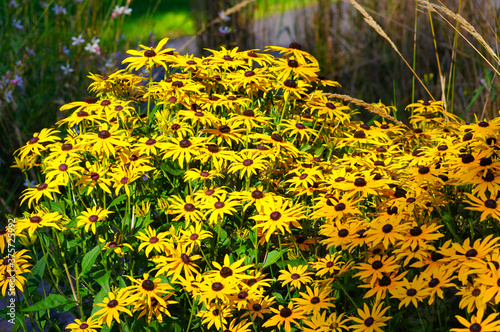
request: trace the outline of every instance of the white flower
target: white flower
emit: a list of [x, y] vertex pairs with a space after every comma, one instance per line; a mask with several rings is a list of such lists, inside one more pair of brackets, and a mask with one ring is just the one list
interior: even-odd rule
[[13, 26], [18, 29], [21, 30], [23, 30], [23, 26], [21, 24], [21, 20], [15, 20], [14, 18], [13, 22]]
[[62, 6], [56, 4], [52, 9], [55, 13], [56, 15], [60, 15], [61, 14], [66, 15], [67, 13], [66, 9]]
[[67, 75], [73, 72], [74, 71], [70, 66], [69, 64], [65, 64], [67, 65], [62, 65], [61, 68], [63, 71], [64, 75]]
[[77, 46], [77, 45], [85, 43], [85, 39], [82, 38], [82, 34], [81, 34], [77, 37], [71, 37], [72, 41], [72, 46]]
[[127, 6], [115, 6], [111, 16], [112, 19], [115, 18], [120, 15], [130, 15], [132, 11], [132, 9]]
[[85, 50], [91, 53], [98, 55], [100, 55], [100, 49], [98, 44], [100, 41], [101, 40], [93, 36], [93, 38], [90, 43], [87, 43], [86, 47], [85, 45]]
[[228, 21], [232, 19], [229, 16], [225, 15], [225, 11], [220, 11], [218, 14], [219, 18], [224, 21]]

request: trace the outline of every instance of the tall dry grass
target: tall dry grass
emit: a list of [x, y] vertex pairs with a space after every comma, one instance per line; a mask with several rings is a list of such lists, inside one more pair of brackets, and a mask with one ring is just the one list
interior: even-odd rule
[[316, 56], [326, 75], [342, 83], [344, 93], [357, 95], [367, 101], [379, 101], [401, 107], [419, 99], [445, 101], [448, 110], [471, 121], [476, 113], [477, 117], [493, 118], [500, 108], [497, 91], [499, 86], [497, 68], [499, 64], [497, 52], [499, 22], [498, 15], [500, 4], [490, 1], [465, 1], [461, 0], [437, 1], [390, 0], [386, 1], [364, 0], [355, 2], [351, 0], [339, 1], [317, 0], [313, 9], [304, 9], [295, 25], [298, 33], [302, 30], [305, 49]]

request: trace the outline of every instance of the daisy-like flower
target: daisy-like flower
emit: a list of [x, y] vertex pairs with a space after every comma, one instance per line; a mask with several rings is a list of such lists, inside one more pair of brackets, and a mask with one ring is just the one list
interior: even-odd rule
[[282, 281], [282, 286], [289, 284], [294, 287], [300, 289], [302, 284], [309, 284], [313, 279], [309, 276], [313, 273], [307, 272], [308, 266], [306, 265], [301, 265], [294, 267], [288, 264], [287, 267], [288, 270], [280, 270], [280, 275], [278, 278], [278, 280]]
[[388, 290], [392, 294], [394, 294], [396, 290], [400, 287], [402, 283], [401, 279], [409, 272], [405, 271], [398, 275], [397, 276], [397, 272], [392, 272], [394, 273], [384, 275], [382, 278], [377, 279], [373, 285], [369, 284], [361, 285], [357, 287], [364, 288], [372, 288], [365, 294], [364, 298], [369, 298], [376, 294], [376, 300], [377, 302], [385, 298]]
[[98, 319], [91, 317], [84, 321], [83, 321], [79, 319], [75, 319], [73, 323], [67, 325], [65, 329], [70, 329], [70, 332], [97, 332], [97, 328], [98, 329], [102, 328], [101, 324], [98, 323]]
[[58, 183], [54, 181], [49, 181], [38, 184], [35, 188], [28, 188], [24, 190], [21, 196], [21, 205], [24, 201], [28, 200], [28, 207], [32, 207], [32, 203], [37, 203], [43, 197], [47, 197], [51, 202], [53, 199], [53, 194], [56, 193], [60, 194], [58, 187]]
[[483, 284], [476, 278], [472, 283], [468, 282], [465, 286], [459, 288], [459, 291], [455, 294], [461, 296], [461, 299], [459, 303], [459, 308], [462, 309], [466, 308], [467, 313], [471, 313], [477, 310], [477, 313], [486, 311], [487, 303], [484, 297], [487, 287]]
[[216, 330], [221, 330], [222, 327], [227, 325], [227, 320], [225, 318], [232, 317], [231, 308], [226, 305], [221, 305], [217, 303], [212, 304], [207, 306], [207, 310], [200, 310], [196, 316], [203, 318], [202, 324], [207, 324], [208, 329], [213, 326], [215, 326]]
[[316, 276], [322, 276], [326, 274], [334, 275], [341, 270], [341, 265], [345, 263], [342, 260], [342, 254], [338, 252], [333, 254], [328, 254], [323, 258], [319, 258], [317, 262], [310, 263], [312, 267], [316, 270]]
[[171, 48], [163, 49], [163, 48], [170, 38], [163, 38], [158, 44], [155, 48], [142, 45], [138, 45], [143, 49], [142, 51], [130, 50], [127, 51], [127, 53], [133, 56], [127, 58], [122, 61], [123, 64], [128, 63], [126, 70], [138, 70], [144, 67], [149, 70], [156, 66], [160, 65], [164, 67], [168, 71], [168, 62], [174, 62], [172, 58], [173, 52], [175, 49]]
[[264, 170], [268, 168], [268, 164], [265, 156], [254, 156], [249, 153], [243, 153], [240, 155], [236, 155], [234, 163], [233, 161], [227, 171], [231, 174], [241, 171], [240, 172], [239, 176], [241, 180], [245, 177], [248, 181], [252, 175], [257, 175], [259, 171]]
[[224, 327], [224, 332], [250, 332], [249, 326], [252, 325], [252, 321], [243, 320], [237, 323], [237, 319], [233, 319], [230, 323], [229, 325]]
[[88, 232], [90, 227], [94, 235], [96, 233], [97, 223], [106, 219], [109, 215], [114, 212], [111, 211], [93, 206], [95, 207], [89, 208], [81, 213], [82, 215], [77, 218], [77, 227], [84, 226], [85, 231]]
[[43, 227], [52, 227], [61, 230], [61, 223], [62, 215], [59, 214], [59, 212], [49, 212], [45, 209], [38, 209], [38, 210], [30, 214], [29, 217], [18, 220], [16, 224], [16, 232], [20, 233], [27, 229], [29, 236], [33, 236], [36, 230]]
[[472, 206], [465, 208], [467, 209], [482, 212], [481, 214], [480, 221], [484, 221], [486, 218], [491, 217], [497, 220], [500, 220], [500, 204], [498, 204], [497, 200], [493, 199], [494, 198], [484, 199], [484, 200], [467, 193], [466, 194], [469, 199], [470, 200], [466, 202]]
[[167, 305], [163, 306], [154, 298], [151, 299], [151, 304], [149, 305], [147, 301], [143, 300], [139, 301], [134, 308], [134, 312], [142, 310], [137, 318], [140, 318], [147, 315], [148, 320], [148, 324], [150, 324], [154, 314], [156, 319], [159, 323], [163, 323], [163, 314], [168, 315], [166, 316], [172, 317], [167, 307], [168, 305], [178, 303], [177, 301], [169, 300], [174, 294], [173, 292], [169, 292], [167, 295], [163, 295], [162, 298]]
[[303, 228], [298, 221], [306, 217], [302, 212], [303, 208], [300, 204], [292, 205], [292, 202], [280, 196], [275, 196], [264, 204], [263, 204], [261, 213], [252, 217], [257, 223], [253, 228], [262, 229], [262, 231], [265, 235], [265, 240], [269, 241], [271, 236], [275, 231], [279, 230], [281, 233], [290, 232], [290, 224], [297, 228]]
[[180, 240], [181, 242], [186, 244], [189, 247], [201, 246], [202, 240], [213, 237], [212, 233], [208, 231], [202, 230], [203, 224], [201, 223], [195, 223], [195, 225], [189, 225], [189, 228], [181, 231], [182, 236]]
[[445, 266], [441, 266], [433, 270], [432, 274], [426, 278], [426, 273], [422, 273], [423, 278], [426, 279], [428, 289], [430, 290], [430, 295], [428, 304], [430, 305], [435, 301], [436, 295], [443, 300], [444, 297], [443, 288], [456, 287], [456, 285], [452, 282], [455, 278], [453, 269]]
[[201, 204], [195, 201], [192, 196], [187, 196], [185, 200], [180, 197], [176, 195], [169, 196], [170, 205], [167, 213], [169, 214], [178, 215], [172, 221], [177, 221], [184, 217], [186, 227], [191, 223], [196, 223], [200, 222], [203, 218], [203, 214], [201, 210]]
[[80, 161], [79, 159], [71, 157], [68, 158], [64, 157], [58, 157], [60, 158], [53, 159], [47, 162], [46, 176], [46, 180], [50, 182], [53, 180], [57, 183], [63, 185], [69, 184], [70, 176], [79, 177], [83, 171], [83, 168], [78, 165]]
[[161, 306], [166, 307], [167, 304], [163, 298], [163, 296], [169, 294], [174, 294], [171, 292], [173, 288], [170, 284], [161, 282], [161, 278], [149, 279], [149, 273], [143, 273], [143, 279], [137, 279], [130, 276], [126, 276], [133, 284], [124, 289], [130, 292], [129, 296], [131, 300], [146, 300], [149, 307], [151, 307], [153, 299], [157, 301]]
[[50, 128], [48, 129], [44, 128], [39, 133], [35, 133], [26, 144], [26, 145], [15, 151], [19, 156], [19, 158], [24, 159], [28, 154], [32, 153], [36, 155], [40, 155], [42, 151], [44, 151], [47, 149], [46, 144], [58, 141], [61, 139], [57, 135], [59, 131]]
[[364, 309], [359, 308], [357, 311], [359, 318], [357, 317], [350, 318], [355, 324], [349, 327], [355, 332], [371, 332], [375, 331], [380, 332], [384, 331], [380, 328], [387, 325], [384, 323], [393, 317], [384, 316], [385, 312], [391, 307], [382, 308], [384, 304], [376, 302], [373, 306], [371, 310], [365, 302], [364, 305]]
[[111, 328], [112, 321], [114, 320], [120, 323], [120, 318], [119, 316], [121, 312], [125, 313], [131, 316], [133, 316], [132, 312], [126, 307], [132, 303], [132, 299], [126, 289], [120, 289], [117, 293], [109, 292], [107, 297], [103, 298], [103, 303], [97, 303], [96, 305], [104, 308], [97, 311], [93, 316], [99, 316], [99, 324], [106, 322], [107, 326]]
[[198, 304], [203, 302], [207, 304], [215, 300], [219, 300], [223, 303], [229, 303], [229, 297], [231, 294], [238, 293], [237, 285], [232, 279], [223, 277], [218, 274], [211, 276], [204, 276], [202, 284], [201, 283], [199, 287], [200, 297]]
[[164, 151], [163, 159], [171, 159], [178, 162], [183, 169], [185, 161], [188, 165], [194, 157], [199, 155], [199, 150], [202, 145], [203, 138], [195, 137], [196, 138], [183, 139], [174, 137], [170, 137], [166, 143]]
[[234, 198], [227, 198], [227, 194], [223, 192], [222, 196], [218, 197], [212, 196], [206, 200], [202, 207], [205, 211], [204, 217], [209, 216], [208, 221], [211, 225], [218, 223], [222, 221], [225, 215], [232, 215], [237, 212], [236, 207], [241, 205], [240, 201], [239, 201]]
[[144, 233], [140, 233], [136, 237], [142, 241], [138, 248], [138, 252], [145, 248], [146, 248], [146, 256], [148, 257], [152, 250], [158, 253], [164, 252], [170, 248], [171, 246], [165, 238], [167, 237], [168, 233], [166, 232], [157, 233], [156, 230], [151, 228], [151, 226], [148, 226]]
[[124, 241], [124, 235], [122, 234], [115, 234], [113, 239], [112, 237], [109, 241], [107, 241], [103, 238], [99, 238], [99, 242], [101, 243], [105, 243], [104, 248], [103, 246], [102, 251], [112, 250], [112, 252], [121, 257], [123, 257], [125, 253], [124, 248], [128, 249], [125, 251], [133, 251], [134, 249], [131, 245], [125, 242]]
[[422, 302], [430, 293], [430, 289], [428, 289], [426, 281], [423, 278], [416, 276], [411, 283], [405, 278], [400, 286], [394, 292], [392, 298], [396, 298], [400, 300], [399, 309], [404, 305], [406, 308], [411, 302], [416, 309], [418, 306], [418, 302]]
[[462, 317], [457, 315], [455, 316], [460, 323], [466, 327], [464, 328], [453, 328], [449, 331], [454, 332], [494, 332], [500, 330], [500, 320], [495, 320], [499, 313], [493, 313], [483, 320], [484, 311], [480, 311], [475, 315], [471, 316], [470, 321]]
[[203, 164], [212, 165], [214, 169], [219, 171], [225, 168], [228, 162], [235, 160], [234, 152], [224, 147], [220, 147], [216, 144], [207, 144], [205, 149], [202, 149], [199, 156], [196, 158]]
[[280, 305], [278, 309], [272, 308], [270, 309], [276, 314], [263, 323], [262, 327], [269, 327], [276, 326], [279, 330], [283, 324], [286, 332], [291, 332], [291, 324], [298, 325], [300, 321], [305, 317], [301, 309], [297, 308], [294, 308], [293, 302], [290, 302], [287, 307]]
[[369, 279], [372, 286], [377, 280], [381, 278], [385, 275], [399, 270], [400, 266], [396, 261], [396, 256], [384, 256], [376, 255], [369, 258], [367, 263], [360, 263], [354, 267], [360, 271], [354, 276], [363, 279]]
[[99, 128], [99, 133], [89, 133], [84, 135], [83, 138], [89, 143], [91, 147], [91, 151], [100, 155], [100, 154], [104, 153], [107, 157], [115, 155], [116, 151], [115, 146], [126, 147], [131, 145], [125, 140], [126, 136], [124, 131], [118, 129], [119, 125], [117, 124], [109, 128], [109, 124], [103, 123]]
[[111, 179], [106, 176], [108, 171], [105, 165], [101, 165], [100, 163], [96, 163], [92, 164], [87, 161], [85, 170], [81, 178], [77, 181], [76, 186], [82, 185], [80, 187], [81, 192], [85, 188], [87, 188], [86, 195], [90, 195], [93, 190], [97, 187], [101, 189], [109, 194], [112, 194], [110, 189], [111, 183]]
[[370, 228], [366, 232], [368, 242], [372, 242], [373, 247], [379, 243], [382, 243], [386, 249], [389, 248], [389, 244], [395, 245], [397, 240], [403, 242], [405, 239], [403, 234], [409, 227], [409, 225], [400, 223], [396, 220], [381, 220], [375, 223], [370, 223]]
[[336, 306], [330, 302], [334, 299], [328, 297], [328, 296], [332, 290], [330, 288], [326, 287], [320, 289], [319, 287], [314, 287], [312, 290], [308, 285], [306, 288], [307, 292], [308, 293], [300, 292], [301, 298], [294, 298], [293, 300], [300, 309], [303, 310], [304, 314], [313, 313], [312, 315], [319, 314], [322, 309], [327, 309]]
[[274, 303], [274, 297], [266, 296], [260, 299], [250, 299], [247, 304], [247, 309], [248, 311], [241, 316], [242, 318], [250, 315], [253, 322], [257, 317], [264, 319], [264, 314], [271, 313], [271, 307]]
[[158, 270], [157, 275], [165, 273], [168, 276], [172, 275], [172, 281], [179, 279], [182, 271], [187, 279], [192, 279], [194, 275], [198, 274], [198, 265], [194, 264], [194, 261], [201, 259], [202, 256], [192, 254], [193, 247], [187, 247], [180, 242], [175, 249], [171, 249], [168, 256], [156, 256], [152, 258]]
[[228, 255], [226, 254], [224, 258], [223, 265], [215, 261], [211, 264], [217, 269], [215, 270], [207, 271], [206, 275], [210, 276], [215, 275], [220, 275], [222, 278], [237, 282], [243, 279], [250, 279], [254, 277], [243, 273], [244, 271], [248, 271], [254, 264], [248, 265], [242, 265], [245, 259], [245, 258], [240, 259], [235, 262], [231, 263]]

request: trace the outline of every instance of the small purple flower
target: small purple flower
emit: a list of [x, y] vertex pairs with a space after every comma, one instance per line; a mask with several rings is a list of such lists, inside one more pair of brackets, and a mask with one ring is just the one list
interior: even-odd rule
[[142, 180], [144, 181], [148, 181], [149, 179], [149, 177], [147, 173], [146, 174], [142, 176]]
[[24, 28], [21, 24], [21, 20], [15, 20], [14, 18], [13, 22], [13, 26], [18, 29], [21, 30], [25, 29]]

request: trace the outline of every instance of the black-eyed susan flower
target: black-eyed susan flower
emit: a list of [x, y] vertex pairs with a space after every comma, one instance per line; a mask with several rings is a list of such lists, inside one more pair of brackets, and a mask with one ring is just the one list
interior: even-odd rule
[[54, 181], [49, 181], [45, 180], [47, 181], [39, 184], [34, 188], [28, 188], [24, 190], [21, 196], [21, 205], [24, 201], [28, 200], [28, 206], [31, 207], [33, 203], [38, 203], [41, 198], [45, 197], [51, 201], [54, 199], [53, 196], [55, 193], [60, 194], [58, 187], [58, 182]]
[[126, 289], [120, 289], [115, 293], [109, 291], [108, 296], [103, 299], [102, 303], [97, 303], [96, 305], [103, 308], [96, 312], [92, 317], [99, 316], [99, 325], [105, 322], [109, 328], [114, 320], [120, 324], [120, 313], [122, 312], [127, 314], [133, 316], [132, 312], [127, 308], [133, 301], [130, 295]]
[[163, 298], [163, 296], [169, 294], [173, 295], [173, 288], [170, 284], [162, 282], [161, 278], [149, 279], [149, 273], [144, 273], [142, 279], [137, 279], [130, 276], [126, 276], [133, 284], [124, 289], [130, 292], [129, 297], [134, 301], [147, 301], [148, 307], [152, 307], [152, 299], [156, 300], [161, 306], [166, 307], [167, 304]]
[[203, 282], [200, 284], [199, 289], [200, 294], [199, 303], [203, 302], [207, 304], [213, 301], [222, 301], [222, 303], [228, 303], [230, 295], [238, 292], [237, 284], [232, 279], [224, 278], [218, 274], [211, 276], [203, 276]]
[[101, 324], [99, 324], [97, 319], [92, 317], [91, 317], [86, 320], [75, 319], [74, 322], [67, 325], [66, 328], [70, 330], [70, 332], [97, 332], [97, 328], [98, 329], [102, 328]]
[[232, 197], [227, 197], [226, 192], [220, 196], [212, 196], [206, 200], [202, 206], [202, 208], [205, 212], [204, 217], [208, 217], [208, 221], [210, 225], [216, 224], [222, 222], [224, 216], [228, 215], [232, 215], [237, 212], [236, 208], [242, 204], [239, 201]]
[[89, 233], [89, 228], [92, 230], [93, 234], [96, 234], [97, 228], [97, 222], [101, 222], [106, 219], [109, 215], [113, 213], [113, 211], [108, 210], [94, 206], [94, 207], [89, 208], [84, 211], [83, 210], [81, 214], [77, 219], [77, 227], [84, 226], [85, 231]]
[[250, 332], [249, 326], [253, 324], [252, 323], [251, 321], [243, 320], [237, 322], [237, 319], [233, 319], [230, 323], [229, 325], [224, 326], [224, 332]]
[[462, 317], [457, 315], [455, 316], [460, 323], [466, 327], [464, 328], [453, 328], [449, 331], [456, 332], [494, 332], [500, 330], [500, 320], [496, 320], [498, 313], [493, 313], [484, 319], [483, 318], [485, 312], [481, 311], [474, 315], [470, 319], [470, 321]]
[[161, 296], [166, 305], [161, 305], [159, 301], [155, 298], [151, 298], [151, 302], [149, 305], [147, 300], [140, 300], [134, 307], [134, 312], [140, 311], [138, 318], [145, 316], [147, 316], [148, 324], [150, 324], [154, 316], [159, 323], [163, 323], [163, 315], [167, 315], [167, 316], [171, 317], [171, 313], [168, 309], [168, 305], [177, 303], [179, 302], [170, 299], [174, 294], [174, 292], [170, 292], [165, 295]]
[[167, 232], [163, 232], [157, 233], [157, 231], [149, 226], [148, 226], [144, 233], [140, 233], [136, 237], [142, 241], [137, 250], [140, 251], [145, 248], [147, 258], [153, 249], [156, 253], [160, 253], [164, 252], [172, 247], [169, 243], [166, 238], [169, 234]]
[[227, 325], [227, 318], [231, 317], [233, 316], [231, 312], [231, 307], [223, 304], [222, 305], [217, 303], [213, 303], [209, 305], [208, 304], [206, 310], [200, 310], [197, 314], [197, 316], [202, 318], [202, 324], [207, 324], [208, 329], [213, 326], [218, 330]]
[[128, 57], [122, 61], [123, 64], [128, 63], [126, 70], [138, 70], [144, 68], [150, 70], [156, 66], [161, 66], [168, 70], [168, 63], [174, 62], [172, 58], [174, 49], [172, 48], [168, 48], [164, 49], [165, 44], [168, 42], [169, 38], [161, 39], [155, 48], [142, 45], [138, 45], [144, 50], [139, 51], [133, 50], [128, 50], [127, 53], [133, 56]]
[[336, 306], [332, 302], [334, 298], [328, 297], [332, 291], [330, 288], [326, 287], [322, 288], [316, 287], [310, 288], [308, 285], [306, 288], [307, 293], [303, 292], [300, 292], [301, 298], [294, 298], [293, 300], [298, 307], [306, 314], [312, 313], [314, 315], [319, 314], [321, 310]]
[[250, 316], [253, 321], [258, 317], [264, 320], [264, 314], [268, 314], [271, 313], [271, 307], [274, 303], [275, 297], [266, 296], [260, 299], [256, 300], [250, 299], [247, 304], [247, 311], [241, 316], [243, 317]]
[[382, 332], [381, 327], [386, 326], [385, 322], [391, 319], [391, 317], [384, 316], [386, 312], [390, 307], [383, 308], [383, 303], [376, 302], [371, 309], [370, 309], [366, 303], [364, 303], [364, 309], [358, 308], [357, 312], [359, 317], [352, 317], [351, 319], [354, 324], [350, 328], [355, 332], [374, 332], [372, 331]]
[[198, 137], [181, 139], [182, 138], [170, 137], [168, 141], [165, 146], [164, 152], [163, 159], [170, 159], [178, 162], [181, 167], [184, 168], [184, 163], [189, 164], [193, 158], [199, 155], [201, 146], [203, 145], [203, 139]]
[[278, 280], [282, 281], [282, 285], [290, 284], [292, 286], [300, 289], [302, 284], [309, 284], [312, 280], [311, 275], [313, 274], [307, 271], [308, 267], [307, 265], [291, 266], [289, 263], [287, 266], [287, 270], [279, 270], [280, 274]]
[[187, 246], [179, 242], [176, 247], [169, 250], [168, 256], [154, 256], [152, 259], [155, 264], [155, 269], [158, 269], [157, 274], [165, 274], [168, 276], [172, 276], [172, 281], [178, 280], [182, 271], [186, 279], [192, 279], [194, 275], [198, 274], [199, 267], [194, 262], [203, 256], [192, 254], [193, 247]]
[[459, 304], [459, 308], [462, 309], [466, 308], [467, 313], [471, 313], [477, 310], [478, 313], [486, 310], [487, 305], [487, 301], [485, 301], [485, 293], [487, 289], [486, 285], [482, 284], [482, 282], [476, 278], [472, 283], [468, 282], [461, 287], [459, 287], [459, 291], [455, 294], [461, 297]]
[[219, 262], [213, 261], [212, 264], [215, 269], [207, 272], [206, 275], [210, 276], [213, 275], [220, 275], [222, 278], [230, 280], [235, 282], [235, 283], [243, 279], [252, 279], [253, 276], [242, 273], [249, 270], [253, 265], [242, 265], [245, 259], [246, 258], [242, 258], [232, 263], [231, 262], [229, 257], [226, 253], [223, 262], [222, 266]]
[[28, 154], [32, 153], [35, 155], [39, 155], [47, 149], [46, 145], [60, 140], [60, 137], [56, 135], [61, 132], [51, 128], [48, 129], [44, 128], [38, 133], [34, 133], [28, 142], [22, 147], [15, 152], [19, 155], [19, 158], [23, 159], [28, 156]]
[[64, 217], [58, 212], [50, 212], [44, 208], [39, 208], [34, 212], [30, 213], [26, 218], [22, 218], [16, 222], [16, 230], [20, 233], [27, 229], [30, 237], [34, 234], [36, 230], [45, 227], [51, 227], [60, 230], [62, 229], [62, 225], [61, 220]]
[[412, 303], [416, 309], [418, 306], [418, 302], [421, 302], [430, 295], [430, 290], [427, 286], [426, 281], [422, 278], [417, 275], [410, 283], [405, 277], [401, 284], [392, 294], [392, 298], [396, 298], [400, 300], [399, 309], [404, 305], [405, 307]]
[[234, 156], [235, 160], [230, 164], [228, 171], [231, 175], [232, 174], [239, 172], [239, 179], [247, 178], [248, 183], [252, 175], [258, 175], [258, 171], [259, 172], [268, 168], [268, 164], [266, 156], [255, 156], [247, 152], [247, 153], [238, 154]]
[[111, 194], [111, 189], [110, 191], [111, 183], [111, 179], [108, 175], [108, 167], [97, 162], [92, 164], [87, 161], [85, 169], [83, 173], [80, 178], [75, 185], [80, 186], [80, 190], [87, 189], [85, 193], [86, 195], [90, 195], [94, 189], [99, 188], [105, 192]]
[[469, 200], [466, 202], [471, 206], [466, 208], [470, 210], [482, 212], [480, 219], [482, 221], [489, 217], [491, 217], [495, 219], [500, 220], [500, 204], [497, 203], [497, 200], [492, 197], [484, 200], [467, 193], [466, 194]]
[[65, 158], [64, 156], [47, 161], [46, 175], [46, 179], [49, 183], [53, 181], [58, 184], [66, 186], [70, 182], [70, 178], [77, 178], [83, 173], [83, 167], [79, 166], [80, 160], [76, 158], [72, 157]]
[[368, 263], [359, 263], [354, 267], [361, 272], [358, 272], [355, 276], [360, 278], [364, 280], [370, 280], [370, 284], [373, 285], [377, 280], [381, 278], [385, 275], [399, 270], [400, 266], [397, 262], [395, 256], [386, 256], [376, 255], [368, 258]]
[[405, 271], [398, 275], [398, 272], [394, 272], [389, 274], [385, 274], [382, 278], [377, 279], [374, 284], [362, 284], [357, 287], [364, 288], [370, 288], [363, 297], [368, 298], [375, 295], [377, 302], [385, 298], [388, 290], [390, 294], [394, 294], [396, 290], [400, 287], [402, 283], [401, 279], [409, 272]]
[[290, 224], [297, 228], [303, 228], [298, 221], [306, 217], [302, 212], [304, 208], [299, 204], [293, 205], [292, 201], [280, 196], [274, 196], [273, 199], [268, 201], [263, 205], [262, 212], [257, 215], [250, 217], [258, 223], [252, 229], [262, 229], [262, 231], [265, 235], [265, 240], [269, 241], [271, 236], [275, 231], [279, 231], [283, 234], [290, 233]]
[[303, 312], [300, 308], [294, 307], [293, 302], [291, 302], [286, 306], [279, 305], [278, 309], [271, 308], [272, 312], [276, 314], [263, 323], [262, 327], [271, 327], [276, 326], [279, 330], [283, 325], [286, 332], [291, 332], [291, 324], [298, 325], [301, 320], [305, 317]]
[[201, 221], [203, 217], [202, 207], [200, 203], [195, 201], [192, 196], [186, 196], [186, 199], [184, 200], [180, 197], [176, 195], [173, 195], [169, 197], [170, 206], [169, 207], [168, 214], [172, 214], [177, 216], [172, 220], [175, 221], [179, 220], [183, 217], [185, 221], [186, 227], [191, 223], [197, 223]]

